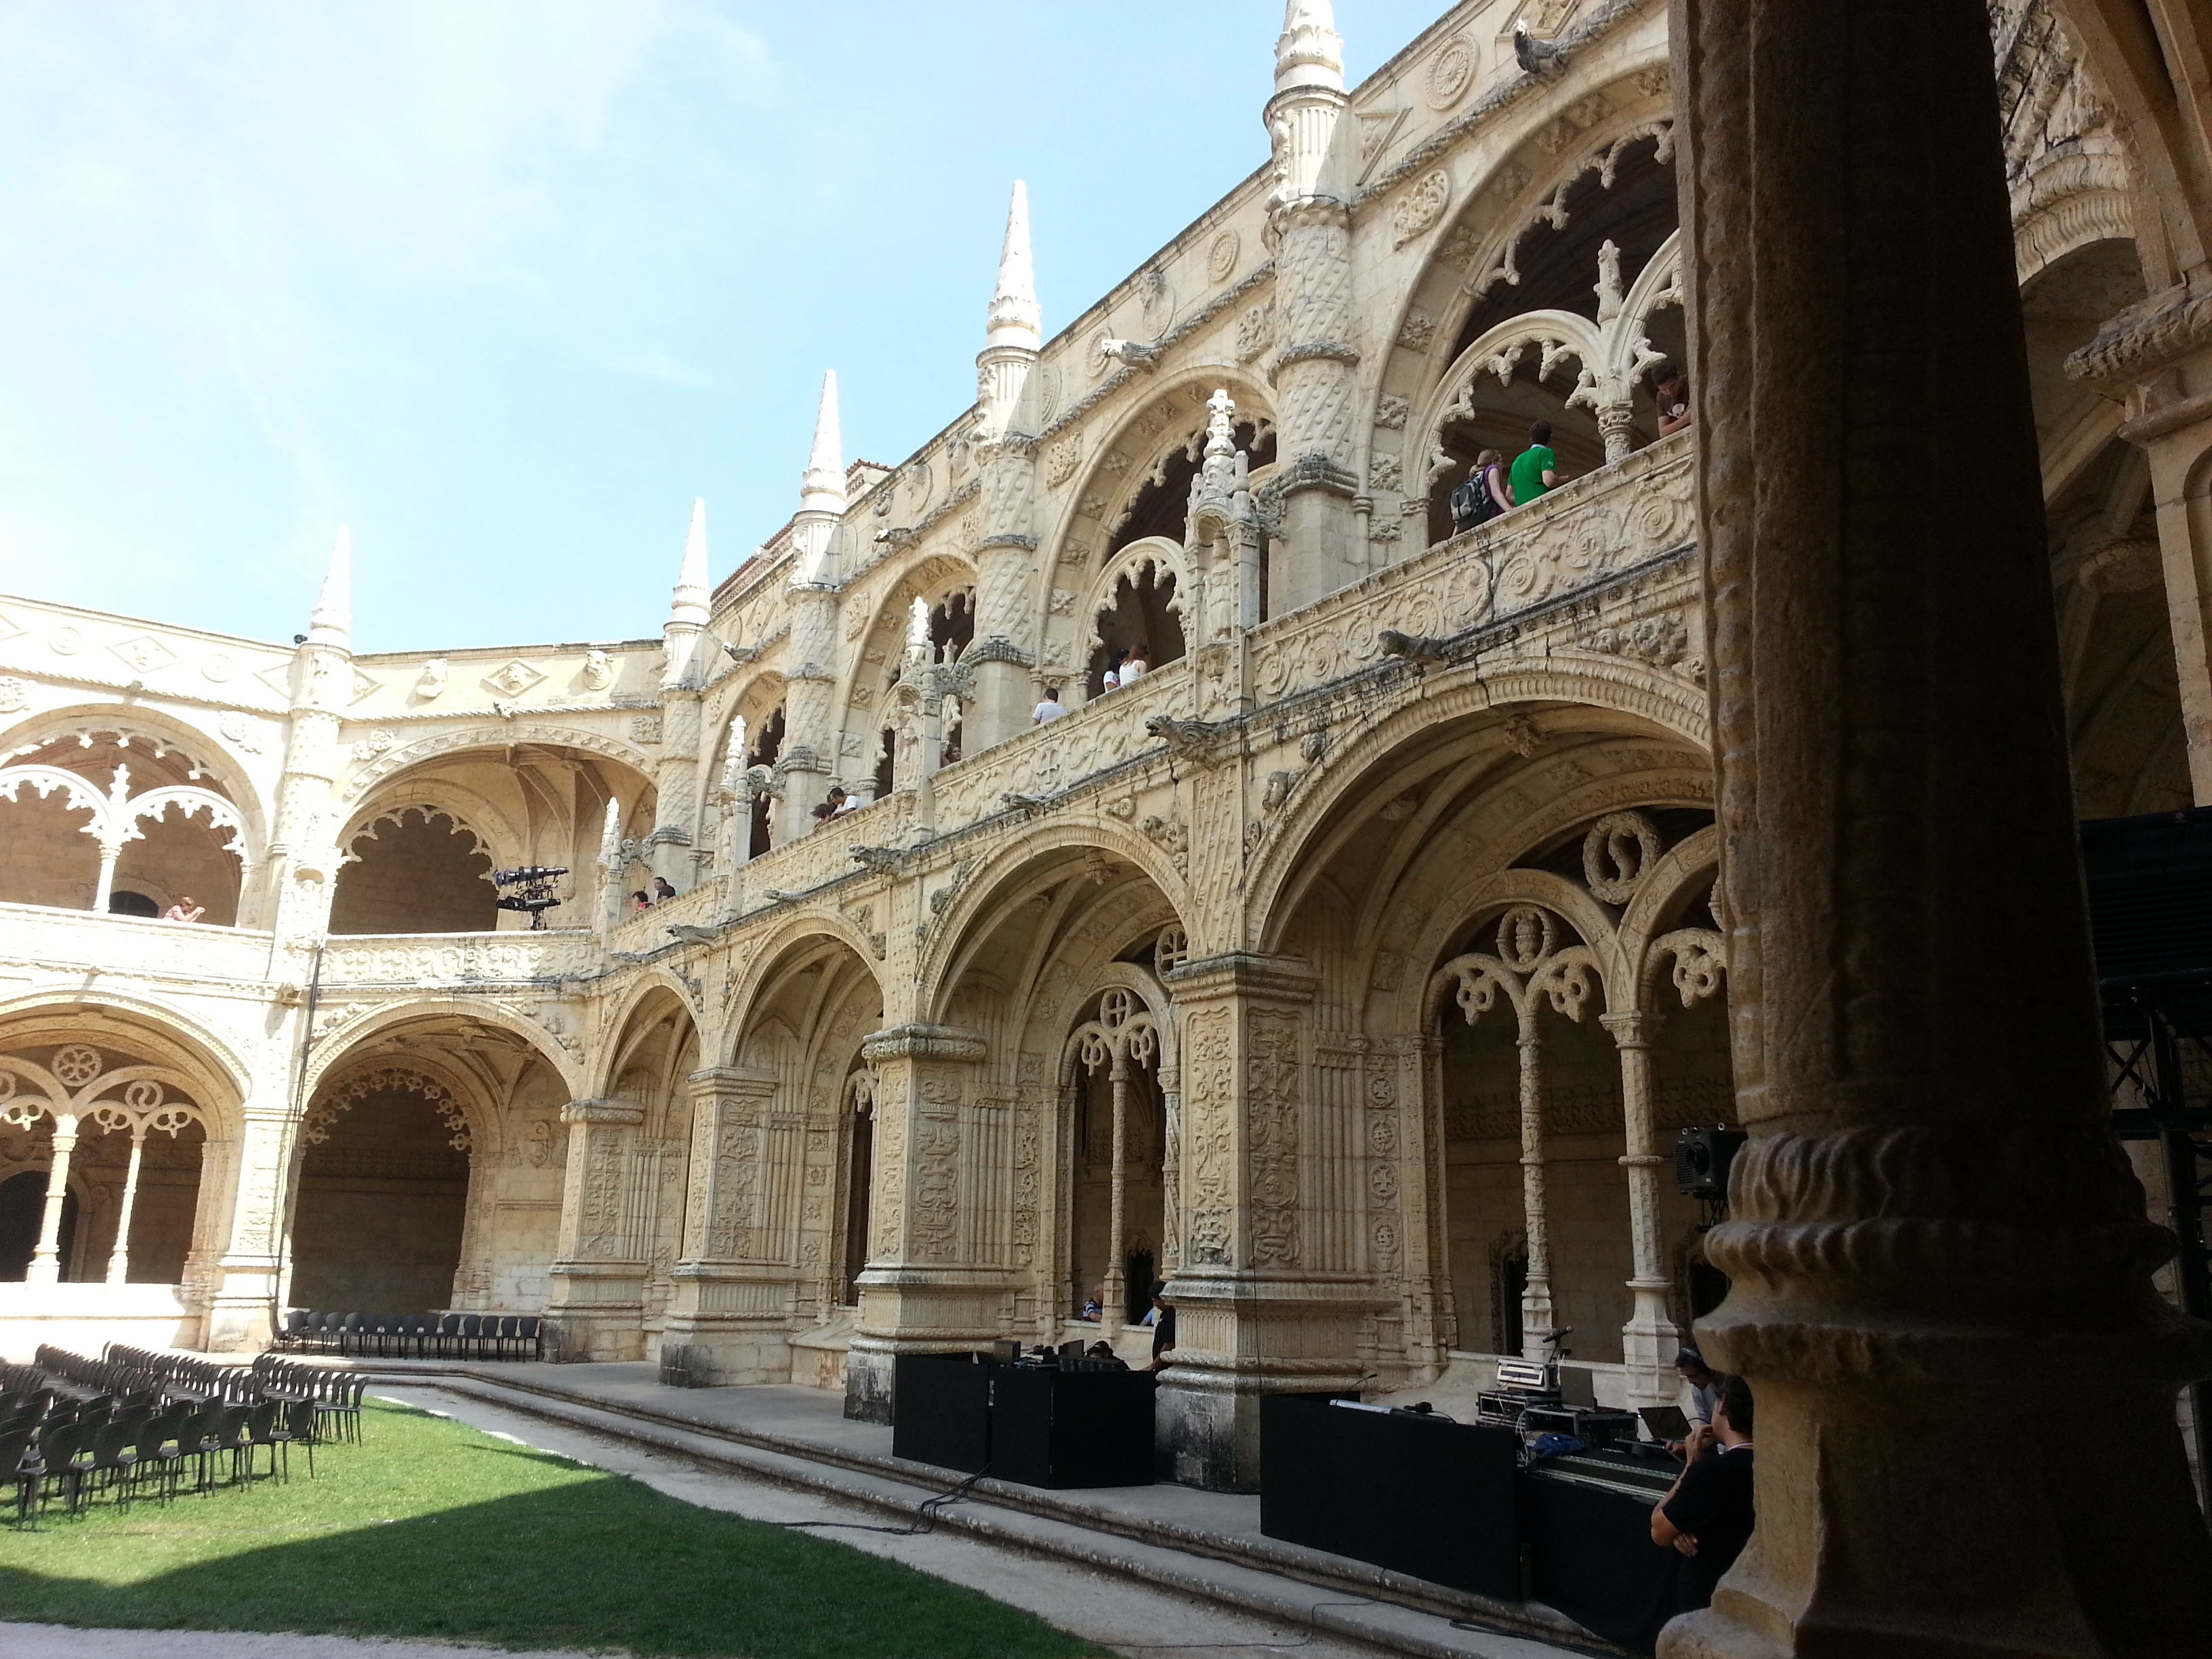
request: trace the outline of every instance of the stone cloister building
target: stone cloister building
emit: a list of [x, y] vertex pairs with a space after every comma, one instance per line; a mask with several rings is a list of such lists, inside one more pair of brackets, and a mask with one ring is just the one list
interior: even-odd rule
[[[227, 1350], [256, 1346], [285, 1306], [545, 1311], [564, 1357], [649, 1358], [677, 1347], [702, 1381], [817, 1382], [880, 1419], [898, 1352], [1052, 1339], [1094, 1294], [1115, 1334], [1164, 1278], [1181, 1310], [1181, 1358], [1162, 1390], [1164, 1445], [1179, 1480], [1249, 1487], [1263, 1391], [1419, 1386], [1564, 1330], [1607, 1400], [1673, 1399], [1674, 1349], [1726, 1288], [1669, 1156], [1678, 1128], [1735, 1122], [1729, 902], [1717, 889], [1712, 639], [1700, 582], [1699, 425], [1660, 436], [1652, 371], [1692, 356], [1680, 209], [1680, 50], [1659, 0], [1468, 0], [1350, 89], [1328, 5], [1293, 0], [1276, 46], [1268, 163], [1049, 337], [1018, 185], [969, 404], [896, 466], [845, 459], [830, 377], [791, 518], [718, 586], [698, 507], [660, 639], [357, 651], [343, 532], [304, 638], [292, 648], [14, 598], [0, 608], [0, 1335], [97, 1328]], [[2203, 37], [2086, 0], [1996, 0], [1978, 49], [1996, 88], [2076, 814], [2093, 818], [2212, 801], [2212, 679], [2201, 589], [2212, 562], [2212, 420], [2203, 124], [2146, 65]], [[1455, 534], [1446, 499], [1484, 448], [1516, 453], [1548, 420], [1565, 483], [1493, 522]], [[493, 869], [566, 867], [545, 931], [495, 905]], [[1103, 671], [1133, 650], [1151, 672], [1109, 690]], [[197, 926], [158, 918], [185, 894], [208, 908]]]

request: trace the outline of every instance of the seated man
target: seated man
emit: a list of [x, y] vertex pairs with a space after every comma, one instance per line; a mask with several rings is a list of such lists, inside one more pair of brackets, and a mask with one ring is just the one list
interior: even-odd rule
[[1693, 1431], [1687, 1445], [1688, 1463], [1651, 1516], [1650, 1535], [1655, 1544], [1673, 1547], [1686, 1559], [1678, 1579], [1678, 1611], [1687, 1612], [1709, 1606], [1718, 1581], [1737, 1559], [1753, 1527], [1753, 1404], [1749, 1386], [1738, 1376], [1722, 1378], [1712, 1424]]

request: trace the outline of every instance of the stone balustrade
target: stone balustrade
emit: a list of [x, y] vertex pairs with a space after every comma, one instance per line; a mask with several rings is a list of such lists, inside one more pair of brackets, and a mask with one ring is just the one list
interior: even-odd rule
[[435, 986], [459, 988], [589, 977], [604, 967], [599, 938], [590, 930], [574, 928], [484, 933], [334, 937], [325, 945], [321, 968], [322, 988], [374, 988]]

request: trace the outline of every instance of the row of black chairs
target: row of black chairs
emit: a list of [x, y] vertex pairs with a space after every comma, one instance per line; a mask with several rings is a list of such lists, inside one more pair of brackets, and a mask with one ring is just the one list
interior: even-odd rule
[[0, 1378], [0, 1481], [15, 1486], [16, 1524], [33, 1523], [58, 1494], [75, 1516], [90, 1498], [110, 1492], [125, 1508], [151, 1485], [165, 1504], [177, 1494], [190, 1465], [196, 1492], [210, 1490], [227, 1458], [231, 1483], [288, 1474], [290, 1447], [302, 1444], [313, 1474], [313, 1447], [334, 1414], [311, 1392], [270, 1387], [249, 1401], [167, 1387], [161, 1375], [109, 1358], [97, 1360], [47, 1346], [40, 1347], [36, 1368], [10, 1367]]
[[216, 1398], [233, 1403], [252, 1403], [258, 1397], [254, 1374], [250, 1365], [227, 1364], [191, 1356], [138, 1348], [111, 1342], [102, 1349], [102, 1363], [156, 1378], [165, 1394], [204, 1399]]
[[544, 1335], [542, 1320], [537, 1316], [452, 1313], [390, 1315], [289, 1310], [274, 1341], [276, 1349], [381, 1357], [489, 1360], [531, 1360], [543, 1358]]

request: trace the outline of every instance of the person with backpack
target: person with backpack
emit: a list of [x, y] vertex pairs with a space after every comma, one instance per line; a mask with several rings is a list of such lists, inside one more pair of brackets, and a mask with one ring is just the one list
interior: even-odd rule
[[1453, 491], [1449, 501], [1455, 535], [1499, 515], [1513, 502], [1503, 474], [1503, 457], [1497, 449], [1486, 448], [1480, 453], [1465, 482]]

